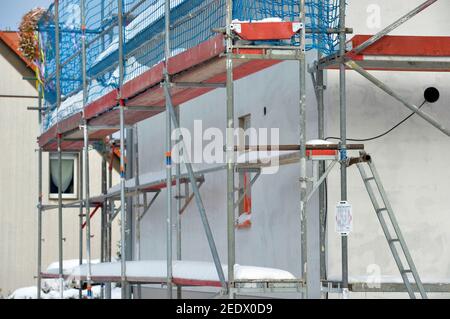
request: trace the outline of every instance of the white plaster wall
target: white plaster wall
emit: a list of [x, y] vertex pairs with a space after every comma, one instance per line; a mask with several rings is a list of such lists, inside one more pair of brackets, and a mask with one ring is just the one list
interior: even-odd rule
[[[241, 264], [274, 267], [288, 270], [299, 276], [300, 264], [300, 236], [298, 164], [280, 168], [279, 174], [262, 176], [252, 190], [253, 202], [252, 229], [236, 231], [237, 263]], [[236, 82], [236, 118], [251, 113], [252, 126], [259, 128], [280, 128], [280, 144], [298, 144], [299, 136], [298, 122], [299, 112], [298, 62], [286, 62]], [[225, 170], [217, 173], [206, 175], [206, 183], [200, 189], [222, 262], [226, 264], [226, 177]], [[202, 119], [204, 129], [211, 127], [226, 128], [226, 107], [225, 90], [216, 90], [182, 106], [181, 111], [182, 126], [192, 131], [194, 119]], [[139, 127], [139, 137], [140, 167], [143, 172], [164, 170], [164, 114], [143, 122]], [[153, 208], [143, 221], [142, 228], [142, 258], [165, 258], [165, 193], [163, 192]], [[183, 259], [212, 261], [197, 209], [194, 202], [183, 216]], [[316, 129], [314, 96], [310, 95], [308, 99], [310, 121], [309, 126], [309, 137], [315, 136]], [[267, 107], [267, 117], [263, 113], [263, 107]], [[311, 91], [311, 85], [308, 77], [308, 86]]]
[[[30, 106], [37, 106], [37, 100], [29, 99], [22, 99], [0, 98], [0, 144], [2, 148], [2, 166], [0, 176], [0, 296], [6, 296], [17, 288], [36, 285], [34, 277], [37, 272], [37, 216], [38, 182], [38, 156], [36, 139], [39, 134], [38, 118], [36, 112], [26, 110]], [[1, 43], [0, 52], [0, 94], [27, 95], [37, 95], [34, 86], [23, 80], [23, 76], [33, 76], [32, 72], [26, 68], [24, 64], [11, 50]], [[57, 210], [43, 213], [43, 256], [42, 263], [44, 271], [50, 263], [58, 260], [58, 223]], [[65, 209], [63, 230], [65, 239], [64, 246], [64, 259], [78, 259], [78, 209]], [[92, 179], [91, 188], [92, 195], [101, 193], [100, 174], [101, 157], [93, 150], [90, 155], [91, 163], [91, 175]], [[43, 155], [43, 192], [44, 204], [54, 204], [57, 202], [48, 200], [48, 167], [48, 154]], [[99, 245], [100, 215], [93, 219], [93, 257], [97, 258], [99, 254]]]
[[[384, 138], [366, 143], [366, 149], [373, 157], [417, 267], [424, 280], [428, 278], [450, 278], [448, 249], [450, 238], [449, 200], [448, 191], [450, 187], [446, 148], [449, 144], [449, 138], [416, 116]], [[350, 275], [367, 275], [367, 267], [372, 264], [379, 265], [382, 275], [397, 275], [398, 272], [356, 167], [349, 169], [349, 200], [354, 206], [354, 231], [349, 238], [350, 257], [349, 261]], [[348, 119], [348, 138], [364, 138], [374, 136], [385, 131], [410, 114], [409, 110], [356, 73], [347, 72]], [[437, 118], [446, 126], [450, 126], [449, 93], [449, 75], [444, 73], [383, 72], [372, 73], [412, 103], [419, 105], [423, 102], [423, 91], [430, 86], [434, 86], [440, 90], [441, 98], [437, 103], [424, 106], [423, 110]], [[348, 26], [354, 28], [356, 34], [374, 34], [382, 28], [369, 28], [366, 23], [368, 5], [379, 5], [381, 15], [382, 27], [387, 25], [423, 1], [394, 1], [354, 0], [349, 2]], [[400, 35], [449, 35], [450, 22], [447, 17], [450, 7], [450, 2], [440, 1], [392, 33]], [[339, 133], [339, 99], [338, 72], [329, 70], [326, 111], [328, 135], [335, 136]], [[334, 224], [330, 217], [330, 274], [340, 276], [340, 241], [338, 235], [333, 232]], [[334, 215], [334, 205], [339, 199], [339, 170], [335, 170], [329, 180], [329, 212]]]
[[[432, 277], [450, 277], [448, 247], [450, 240], [449, 198], [450, 174], [446, 168], [448, 138], [420, 119], [415, 117], [384, 139], [366, 143], [366, 150], [372, 154], [418, 269], [424, 279]], [[283, 268], [299, 275], [300, 266], [298, 165], [282, 168], [277, 176], [263, 176], [253, 188], [253, 227], [249, 230], [237, 230], [237, 263]], [[296, 63], [287, 62], [236, 82], [236, 118], [251, 112], [254, 127], [281, 127], [281, 144], [298, 143], [298, 69]], [[370, 264], [380, 265], [382, 275], [398, 274], [396, 268], [356, 168], [349, 171], [349, 199], [354, 208], [354, 231], [349, 237], [350, 259], [350, 275], [365, 275]], [[408, 115], [409, 111], [356, 74], [348, 71], [348, 137], [370, 137], [386, 130]], [[374, 72], [376, 76], [385, 81], [413, 103], [421, 104], [424, 88], [435, 85], [441, 92], [441, 98], [436, 104], [424, 106], [424, 110], [440, 119], [449, 127], [449, 77], [446, 73]], [[348, 26], [354, 28], [356, 34], [373, 34], [423, 1], [419, 0], [388, 1], [384, 0], [348, 0]], [[226, 178], [224, 172], [208, 175], [201, 191], [222, 261], [226, 263]], [[164, 170], [164, 114], [146, 121], [139, 125], [140, 166], [143, 172]], [[194, 119], [204, 119], [204, 127], [211, 126], [225, 127], [225, 91], [216, 90], [182, 106], [182, 126], [190, 128]], [[165, 258], [165, 193], [163, 193], [152, 210], [143, 220], [142, 259]], [[392, 33], [407, 35], [448, 35], [450, 21], [447, 17], [450, 7], [449, 2], [441, 1]], [[196, 208], [192, 205], [183, 218], [183, 259], [211, 260]], [[337, 168], [329, 177], [329, 274], [340, 276], [340, 237], [334, 233], [333, 217], [335, 204], [339, 199], [339, 171]], [[339, 131], [339, 114], [338, 73], [330, 70], [327, 75], [326, 107], [327, 134], [335, 136]], [[316, 117], [314, 92], [308, 82], [309, 138], [315, 137]], [[378, 5], [381, 13], [380, 28], [371, 28], [366, 24], [370, 14], [366, 9], [371, 5]], [[267, 116], [262, 115], [264, 105], [269, 108]]]

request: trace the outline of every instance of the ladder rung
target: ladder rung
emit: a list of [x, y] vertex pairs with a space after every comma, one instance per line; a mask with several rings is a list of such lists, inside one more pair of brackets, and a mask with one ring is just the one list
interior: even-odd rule
[[398, 242], [399, 242], [401, 241], [397, 238], [395, 239], [388, 240], [389, 243]]
[[381, 208], [376, 210], [377, 213], [381, 213], [383, 211], [387, 211], [387, 208]]
[[406, 270], [401, 271], [401, 273], [413, 273], [412, 270], [408, 269]]
[[372, 180], [376, 180], [375, 179], [374, 177], [368, 177], [370, 178], [365, 178], [364, 181], [367, 182]]

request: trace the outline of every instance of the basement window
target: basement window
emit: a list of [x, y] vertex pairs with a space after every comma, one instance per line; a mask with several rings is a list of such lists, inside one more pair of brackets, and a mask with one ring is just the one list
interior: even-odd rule
[[[66, 154], [68, 153], [62, 155], [62, 199], [78, 199], [78, 154]], [[59, 178], [59, 166], [58, 153], [51, 153], [49, 163], [49, 199], [58, 199], [59, 187], [60, 183]]]

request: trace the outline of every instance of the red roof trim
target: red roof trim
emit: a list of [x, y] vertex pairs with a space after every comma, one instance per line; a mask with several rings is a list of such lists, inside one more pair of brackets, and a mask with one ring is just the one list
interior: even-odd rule
[[34, 71], [34, 66], [32, 62], [25, 58], [25, 57], [19, 48], [20, 37], [18, 32], [14, 31], [0, 31], [0, 38], [29, 68]]

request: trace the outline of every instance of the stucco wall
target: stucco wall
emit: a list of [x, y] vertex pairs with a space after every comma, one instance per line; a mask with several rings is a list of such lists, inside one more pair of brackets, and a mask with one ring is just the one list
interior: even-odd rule
[[[448, 210], [450, 206], [448, 191], [450, 184], [446, 167], [448, 138], [416, 116], [383, 139], [366, 143], [366, 148], [373, 156], [419, 271], [424, 279], [450, 276], [448, 248], [450, 241]], [[237, 263], [283, 268], [299, 275], [300, 248], [299, 233], [299, 215], [298, 166], [283, 167], [278, 175], [261, 177], [253, 189], [253, 225], [251, 230], [237, 230]], [[298, 69], [296, 63], [287, 62], [236, 82], [236, 117], [251, 113], [253, 127], [280, 127], [281, 144], [298, 143]], [[366, 275], [371, 264], [379, 265], [382, 275], [398, 274], [368, 197], [356, 169], [349, 169], [349, 200], [354, 206], [354, 230], [349, 239], [350, 257], [350, 275]], [[358, 75], [348, 71], [348, 136], [358, 138], [371, 137], [388, 129], [409, 114], [408, 110]], [[375, 72], [376, 75], [414, 103], [419, 104], [423, 101], [423, 90], [432, 85], [441, 91], [441, 99], [433, 105], [426, 105], [423, 109], [449, 125], [449, 77], [446, 73]], [[348, 0], [347, 26], [353, 27], [356, 34], [373, 34], [423, 1]], [[226, 175], [222, 172], [206, 176], [206, 182], [201, 191], [222, 260], [226, 262]], [[164, 114], [139, 124], [140, 165], [143, 172], [164, 170]], [[225, 92], [217, 90], [182, 106], [181, 117], [182, 126], [192, 129], [192, 120], [203, 119], [204, 127], [225, 127]], [[142, 254], [143, 259], [165, 258], [165, 194], [163, 194], [143, 221]], [[411, 35], [448, 35], [450, 21], [447, 16], [450, 6], [447, 2], [439, 2], [397, 30], [392, 34]], [[183, 217], [183, 259], [211, 260], [195, 205]], [[339, 199], [339, 169], [335, 169], [329, 179], [329, 274], [340, 278], [340, 238], [334, 231], [334, 205]], [[338, 72], [330, 70], [327, 74], [326, 109], [327, 134], [335, 136], [339, 131], [339, 115]], [[308, 125], [309, 137], [315, 137], [316, 118], [314, 92], [308, 82]], [[268, 108], [267, 116], [263, 116], [263, 106]]]
[[[429, 278], [450, 278], [448, 248], [450, 241], [449, 201], [448, 192], [450, 185], [447, 167], [446, 148], [449, 144], [449, 138], [418, 117], [414, 116], [406, 123], [384, 138], [366, 143], [366, 149], [373, 157], [419, 272], [425, 281]], [[378, 265], [382, 275], [397, 275], [398, 272], [356, 167], [349, 169], [349, 200], [354, 206], [354, 232], [349, 236], [350, 259], [349, 263], [351, 275], [369, 275], [373, 269], [372, 264]], [[375, 87], [361, 76], [352, 72], [347, 72], [348, 120], [348, 138], [365, 138], [375, 136], [389, 129], [411, 113], [408, 109]], [[449, 113], [449, 75], [444, 73], [385, 72], [373, 72], [374, 75], [389, 85], [410, 102], [419, 105], [424, 101], [423, 92], [427, 87], [434, 86], [440, 90], [441, 98], [437, 103], [423, 106], [423, 110], [438, 119], [446, 126], [450, 126]], [[348, 26], [353, 27], [356, 34], [372, 34], [382, 29], [367, 23], [366, 9], [379, 7], [382, 28], [423, 1], [394, 1], [354, 0], [349, 2]], [[449, 35], [449, 22], [446, 14], [450, 8], [450, 4], [446, 2], [438, 2], [397, 30], [392, 34], [405, 35]], [[330, 70], [328, 77], [327, 103], [326, 107], [328, 135], [335, 136], [339, 131], [339, 101], [338, 72]], [[339, 237], [331, 231], [329, 236], [330, 244], [330, 274], [340, 276], [340, 244]], [[339, 172], [337, 169], [329, 178], [329, 212], [334, 215], [334, 206], [339, 199]], [[329, 229], [334, 230], [334, 224], [330, 217]]]
[[[0, 294], [5, 296], [9, 293], [20, 287], [35, 285], [35, 278], [37, 267], [37, 215], [38, 181], [38, 156], [36, 139], [39, 133], [37, 112], [27, 110], [27, 106], [37, 106], [37, 100], [33, 99], [11, 98], [0, 98], [0, 144], [2, 148], [2, 166], [0, 177]], [[32, 72], [26, 68], [24, 64], [11, 50], [1, 43], [0, 48], [0, 94], [27, 95], [37, 95], [36, 91], [32, 84], [22, 80], [23, 76], [33, 76]], [[43, 213], [43, 270], [50, 263], [58, 260], [57, 221], [57, 211]], [[64, 259], [78, 259], [78, 209], [64, 209]], [[100, 156], [93, 150], [90, 155], [91, 161], [92, 186], [91, 190], [92, 194], [98, 194], [100, 190], [100, 169], [101, 161]], [[43, 169], [43, 177], [44, 203], [56, 203], [48, 200], [48, 183], [49, 179], [48, 170], [48, 154], [44, 154]], [[99, 218], [94, 218], [93, 223], [93, 254], [94, 258], [99, 255]]]

